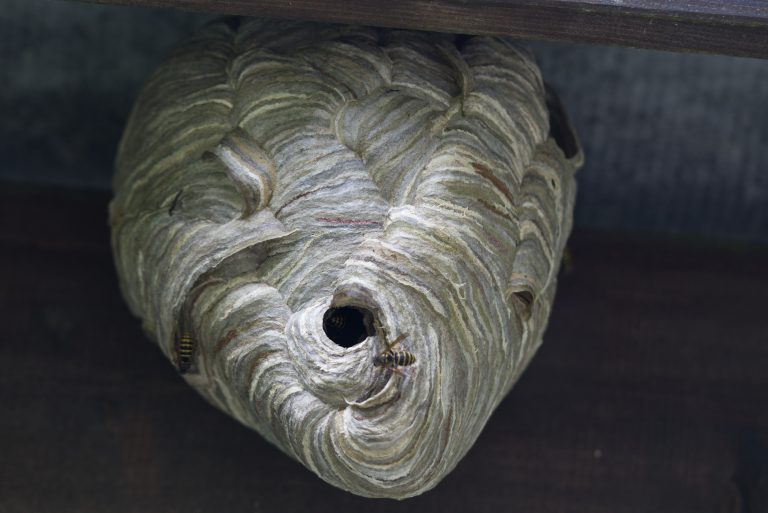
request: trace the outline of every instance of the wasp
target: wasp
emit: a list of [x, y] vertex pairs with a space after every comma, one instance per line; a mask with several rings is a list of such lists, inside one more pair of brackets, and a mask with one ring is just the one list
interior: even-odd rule
[[344, 328], [346, 321], [344, 316], [339, 314], [335, 314], [328, 318], [327, 322], [330, 327], [334, 329], [340, 330]]
[[193, 361], [194, 342], [189, 331], [183, 331], [177, 343], [176, 349], [177, 357], [177, 364], [179, 373], [184, 374], [191, 368]]
[[414, 354], [404, 350], [396, 351], [392, 349], [402, 342], [408, 335], [403, 333], [387, 345], [387, 349], [373, 359], [373, 365], [377, 367], [384, 367], [402, 375], [398, 368], [412, 365], [416, 362], [416, 358]]

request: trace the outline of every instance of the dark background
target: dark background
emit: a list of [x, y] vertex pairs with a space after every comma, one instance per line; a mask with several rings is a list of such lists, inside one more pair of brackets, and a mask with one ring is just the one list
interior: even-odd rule
[[404, 502], [362, 499], [327, 485], [245, 427], [203, 403], [145, 337], [120, 297], [111, 257], [106, 217], [112, 161], [126, 116], [144, 78], [176, 41], [213, 16], [190, 13], [39, 0], [5, 0], [0, 13], [0, 513], [53, 512], [367, 512], [682, 513], [768, 513], [768, 180], [768, 61], [565, 44], [533, 43], [546, 79], [557, 87], [586, 149], [587, 161], [580, 173], [571, 269], [563, 271], [545, 343], [518, 384], [502, 403], [465, 459], [432, 491]]

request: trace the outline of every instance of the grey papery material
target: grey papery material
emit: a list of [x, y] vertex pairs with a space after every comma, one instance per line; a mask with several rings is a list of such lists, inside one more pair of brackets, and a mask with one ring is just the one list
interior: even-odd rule
[[[149, 334], [173, 362], [180, 334], [188, 331], [194, 342], [194, 364], [184, 378], [212, 403], [254, 429], [330, 483], [360, 495], [401, 498], [416, 495], [436, 485], [471, 447], [491, 414], [519, 376], [541, 342], [553, 298], [560, 257], [570, 229], [575, 189], [573, 174], [582, 161], [578, 146], [569, 159], [550, 135], [546, 90], [530, 54], [504, 39], [273, 21], [213, 23], [187, 42], [150, 77], [134, 108], [118, 153], [111, 217], [114, 253], [124, 297]], [[347, 349], [330, 340], [322, 327], [327, 309], [347, 304], [371, 313], [372, 336]], [[371, 363], [400, 334], [407, 334], [400, 348], [414, 354], [417, 362], [399, 374]]]

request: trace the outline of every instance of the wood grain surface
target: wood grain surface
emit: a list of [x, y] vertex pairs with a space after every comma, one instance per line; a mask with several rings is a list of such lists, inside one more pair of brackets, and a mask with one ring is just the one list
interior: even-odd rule
[[678, 51], [693, 51], [762, 58], [768, 58], [768, 4], [762, 0], [732, 0], [726, 1], [704, 0], [485, 0], [394, 0], [384, 3], [374, 0], [346, 1], [342, 0], [187, 0], [94, 0], [100, 3], [113, 3], [136, 6], [170, 7], [237, 15], [300, 19], [472, 34], [513, 36], [518, 38], [608, 44]]
[[327, 485], [256, 435], [202, 401], [151, 343], [135, 344], [143, 333], [120, 299], [109, 248], [106, 192], [47, 189], [0, 184], [0, 362], [0, 512], [262, 512], [291, 511], [446, 512], [459, 511], [719, 513], [765, 513], [768, 509], [768, 355], [765, 290], [768, 286], [768, 251], [576, 233], [572, 238], [573, 270], [563, 276], [545, 343], [518, 385], [498, 409], [470, 453], [436, 489], [405, 502], [362, 499]]

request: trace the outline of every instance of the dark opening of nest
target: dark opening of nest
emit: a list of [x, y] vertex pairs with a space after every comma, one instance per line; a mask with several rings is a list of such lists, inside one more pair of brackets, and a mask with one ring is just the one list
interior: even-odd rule
[[369, 336], [374, 335], [373, 320], [373, 315], [366, 309], [348, 306], [343, 307], [331, 308], [325, 312], [323, 320], [323, 328], [328, 338], [338, 345], [344, 347], [351, 347], [363, 341]]
[[546, 101], [549, 114], [549, 123], [550, 127], [549, 132], [550, 136], [554, 139], [563, 152], [564, 156], [569, 159], [575, 156], [579, 153], [579, 146], [575, 135], [572, 131], [567, 117], [557, 94], [547, 84], [546, 89]]

